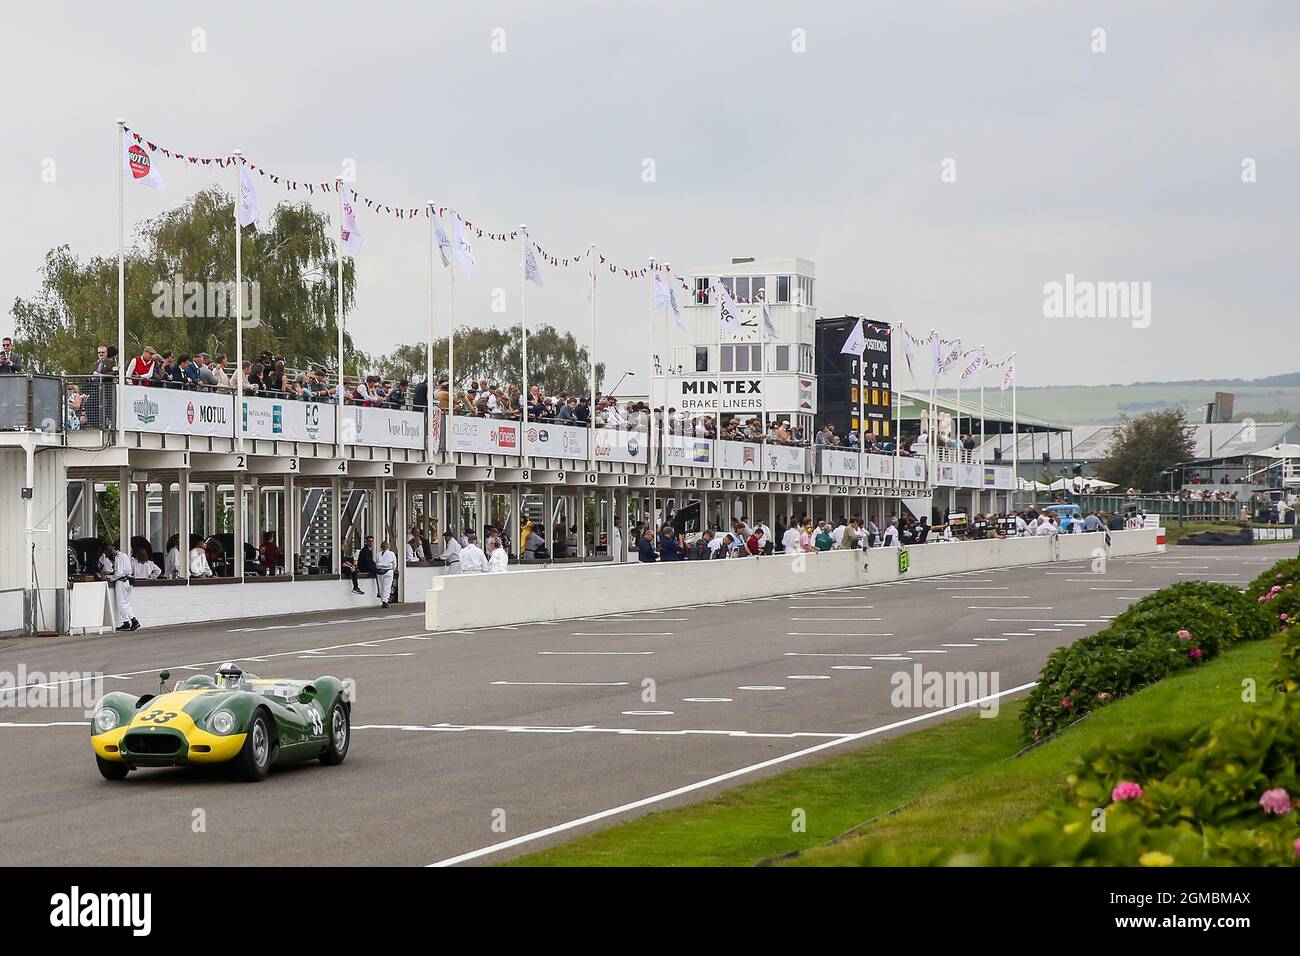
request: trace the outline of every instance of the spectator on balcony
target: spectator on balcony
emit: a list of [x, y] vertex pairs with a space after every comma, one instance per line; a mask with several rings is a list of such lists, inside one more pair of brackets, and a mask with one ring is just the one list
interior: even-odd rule
[[133, 359], [129, 364], [127, 370], [128, 381], [132, 384], [145, 385], [152, 384], [155, 370], [155, 351], [151, 346], [145, 345], [140, 355]]
[[69, 381], [66, 385], [66, 396], [65, 400], [66, 416], [65, 426], [69, 430], [80, 430], [86, 422], [87, 418], [86, 400], [87, 396], [81, 392], [79, 386]]
[[188, 354], [181, 354], [178, 360], [178, 365], [181, 375], [181, 384], [183, 388], [195, 389], [199, 387], [200, 381], [200, 370], [194, 360]]
[[17, 374], [22, 372], [22, 358], [13, 352], [13, 339], [7, 336], [0, 340], [0, 374]]
[[388, 390], [384, 398], [384, 406], [388, 408], [402, 408], [406, 403], [406, 398], [408, 387], [408, 382], [404, 379], [400, 379], [395, 386]]

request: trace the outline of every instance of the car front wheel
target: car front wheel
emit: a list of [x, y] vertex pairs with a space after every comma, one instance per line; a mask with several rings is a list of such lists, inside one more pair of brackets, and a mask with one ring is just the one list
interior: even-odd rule
[[272, 750], [272, 737], [270, 723], [265, 712], [260, 710], [253, 715], [244, 744], [234, 761], [238, 773], [245, 781], [256, 782], [265, 778], [270, 769]]
[[96, 754], [96, 762], [99, 771], [104, 778], [111, 781], [119, 781], [125, 779], [129, 772], [130, 768], [123, 762], [106, 760]]
[[337, 765], [342, 763], [346, 756], [350, 743], [350, 716], [347, 707], [340, 701], [336, 701], [331, 712], [329, 735], [326, 748], [320, 759], [324, 765]]

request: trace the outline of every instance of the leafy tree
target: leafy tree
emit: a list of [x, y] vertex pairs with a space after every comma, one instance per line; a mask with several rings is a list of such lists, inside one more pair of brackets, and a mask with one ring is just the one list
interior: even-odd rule
[[[516, 324], [507, 329], [458, 327], [455, 331], [457, 384], [462, 387], [470, 378], [485, 379], [494, 384], [520, 383], [521, 331]], [[549, 392], [561, 391], [579, 395], [588, 393], [588, 348], [579, 345], [571, 333], [562, 333], [549, 324], [529, 328], [529, 382], [543, 387]], [[373, 373], [393, 379], [423, 380], [426, 366], [424, 344], [401, 345], [388, 354], [369, 358], [367, 364]], [[433, 342], [435, 379], [445, 378], [447, 369], [447, 337], [441, 337]], [[599, 388], [604, 376], [605, 363], [596, 363], [596, 381]]]
[[[232, 196], [213, 185], [190, 197], [184, 204], [140, 225], [125, 252], [126, 358], [138, 353], [143, 344], [179, 352], [227, 352], [233, 363], [235, 341], [233, 288], [235, 227]], [[246, 297], [244, 347], [246, 357], [268, 349], [300, 367], [312, 361], [333, 368], [336, 351], [337, 264], [329, 217], [304, 204], [280, 203], [263, 226], [245, 229], [241, 249], [244, 281], [257, 284], [256, 315], [250, 315], [251, 293]], [[117, 344], [117, 258], [98, 254], [84, 261], [65, 244], [47, 252], [40, 290], [30, 298], [17, 297], [12, 308], [16, 336], [32, 370], [81, 375], [91, 370], [95, 344]], [[343, 278], [345, 309], [356, 303], [354, 263], [345, 260]], [[345, 336], [345, 356], [353, 354], [351, 336]], [[176, 295], [176, 282], [202, 284], [182, 287]]]
[[1164, 483], [1162, 473], [1191, 458], [1194, 450], [1194, 426], [1188, 423], [1182, 409], [1153, 411], [1133, 419], [1124, 418], [1116, 428], [1111, 442], [1109, 456], [1098, 464], [1098, 473], [1105, 480], [1114, 482], [1122, 487], [1135, 487], [1142, 490], [1158, 490]]

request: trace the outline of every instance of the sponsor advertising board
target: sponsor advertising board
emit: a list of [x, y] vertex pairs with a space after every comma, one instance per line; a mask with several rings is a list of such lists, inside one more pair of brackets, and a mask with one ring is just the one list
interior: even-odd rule
[[524, 444], [525, 454], [536, 457], [579, 459], [588, 459], [588, 428], [578, 426], [529, 422], [524, 433], [525, 440]]
[[243, 398], [241, 422], [244, 436], [249, 438], [292, 441], [333, 443], [335, 439], [335, 406], [313, 402], [287, 401], [256, 397]]
[[597, 461], [610, 461], [645, 464], [648, 457], [648, 433], [608, 428], [599, 428], [594, 431], [595, 441], [595, 457]]
[[234, 438], [233, 396], [214, 393], [133, 385], [123, 386], [125, 424], [126, 430]]

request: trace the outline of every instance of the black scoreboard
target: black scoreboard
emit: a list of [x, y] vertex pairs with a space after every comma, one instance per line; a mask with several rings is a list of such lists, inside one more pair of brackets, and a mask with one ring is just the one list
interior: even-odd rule
[[[818, 428], [829, 421], [842, 436], [858, 427], [859, 403], [859, 357], [840, 352], [859, 319], [853, 315], [831, 318], [818, 318], [816, 325], [816, 363], [818, 379]], [[894, 412], [891, 401], [892, 384], [891, 335], [889, 327], [881, 323], [864, 322], [865, 345], [861, 359], [862, 409], [865, 419], [865, 430], [882, 437], [893, 436]]]

